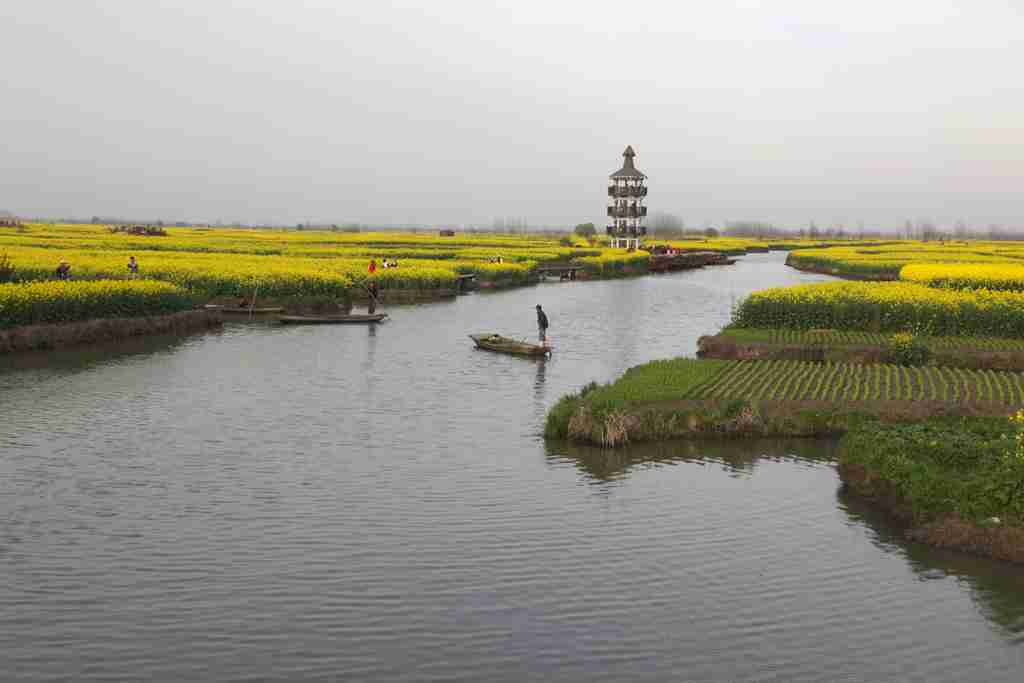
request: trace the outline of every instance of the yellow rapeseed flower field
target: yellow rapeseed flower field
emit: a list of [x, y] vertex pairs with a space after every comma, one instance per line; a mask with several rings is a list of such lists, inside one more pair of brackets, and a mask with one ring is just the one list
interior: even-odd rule
[[835, 282], [764, 290], [752, 294], [739, 305], [734, 313], [733, 326], [743, 328], [827, 329], [884, 332], [907, 330], [925, 334], [948, 336], [985, 336], [1019, 338], [1024, 336], [1024, 293], [981, 289], [971, 290], [937, 289], [909, 282]]
[[876, 279], [897, 279], [903, 267], [912, 264], [985, 264], [1020, 263], [1024, 257], [1024, 242], [961, 242], [955, 241], [941, 242], [894, 241], [880, 244], [842, 246], [819, 249], [798, 249], [790, 253], [787, 262], [795, 267], [822, 271], [839, 275], [866, 277]]
[[1024, 291], [1024, 263], [1018, 261], [1011, 263], [974, 264], [940, 263], [910, 264], [903, 267], [899, 276], [901, 280], [923, 284], [933, 287], [960, 289], [978, 289]]
[[39, 280], [51, 278], [59, 260], [70, 261], [75, 279], [126, 278], [128, 255], [136, 255], [143, 276], [174, 283], [205, 296], [235, 296], [253, 291], [258, 284], [263, 297], [320, 296], [341, 297], [350, 288], [362, 288], [369, 278], [369, 260], [398, 262], [398, 268], [378, 268], [373, 277], [382, 289], [451, 290], [459, 274], [474, 273], [487, 280], [521, 284], [530, 280], [538, 263], [579, 258], [599, 259], [583, 264], [597, 271], [624, 261], [621, 254], [598, 245], [591, 246], [578, 240], [557, 240], [549, 236], [464, 234], [453, 237], [418, 233], [227, 229], [167, 228], [164, 236], [143, 236], [111, 231], [107, 226], [30, 224], [19, 228], [0, 228], [0, 254], [7, 254], [19, 280]]
[[142, 280], [132, 281], [97, 280], [93, 281], [58, 281], [0, 285], [0, 328], [45, 323], [61, 323], [103, 317], [130, 317], [165, 314], [193, 308], [193, 298], [184, 290], [168, 283]]

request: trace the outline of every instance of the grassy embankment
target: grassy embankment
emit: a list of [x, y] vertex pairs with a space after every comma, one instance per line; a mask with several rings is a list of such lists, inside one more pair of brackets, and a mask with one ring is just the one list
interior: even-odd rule
[[1024, 414], [1019, 414], [1012, 420], [983, 418], [932, 420], [917, 424], [884, 424], [864, 422], [850, 430], [840, 442], [839, 472], [844, 483], [853, 493], [868, 498], [911, 527], [909, 536], [929, 544], [1024, 564], [1024, 435], [1022, 428]]

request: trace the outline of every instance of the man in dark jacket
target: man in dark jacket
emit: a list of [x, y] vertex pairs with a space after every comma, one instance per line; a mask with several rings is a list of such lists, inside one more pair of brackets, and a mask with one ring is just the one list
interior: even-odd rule
[[369, 297], [368, 312], [371, 315], [375, 314], [376, 307], [378, 302], [378, 297], [379, 293], [376, 281], [371, 280], [367, 285], [367, 289]]
[[539, 340], [542, 344], [546, 342], [546, 331], [549, 325], [548, 319], [540, 304], [536, 305], [537, 317], [537, 321], [539, 333]]

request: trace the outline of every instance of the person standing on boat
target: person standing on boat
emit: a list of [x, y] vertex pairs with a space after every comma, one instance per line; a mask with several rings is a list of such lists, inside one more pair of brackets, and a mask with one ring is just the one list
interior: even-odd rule
[[375, 312], [378, 299], [378, 289], [375, 281], [371, 280], [367, 285], [367, 290], [369, 295], [368, 314], [373, 315]]
[[539, 340], [542, 344], [546, 344], [546, 332], [549, 325], [549, 322], [547, 317], [540, 304], [536, 305], [538, 330], [539, 332]]

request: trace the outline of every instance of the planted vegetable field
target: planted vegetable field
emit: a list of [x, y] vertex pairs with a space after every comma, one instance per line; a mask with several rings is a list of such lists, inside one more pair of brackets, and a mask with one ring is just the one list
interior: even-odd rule
[[678, 400], [734, 399], [784, 401], [827, 401], [836, 402], [897, 401], [990, 402], [1008, 405], [1024, 405], [1024, 373], [937, 367], [910, 367], [887, 364], [820, 363], [797, 361], [731, 361], [679, 358], [649, 363], [631, 369], [615, 382], [585, 391], [582, 397], [587, 406], [603, 411], [620, 409], [628, 405]]
[[[740, 341], [784, 345], [804, 345], [808, 346], [823, 345], [832, 347], [851, 346], [885, 346], [892, 337], [883, 333], [849, 330], [798, 330], [782, 328], [725, 328], [719, 335]], [[932, 350], [949, 350], [1024, 351], [1024, 339], [1015, 339], [991, 337], [921, 337], [920, 342]]]
[[691, 387], [682, 398], [701, 399], [730, 399], [800, 401], [860, 402], [869, 401], [940, 401], [953, 403], [974, 402], [991, 402], [1009, 405], [1024, 405], [1024, 373], [982, 371], [940, 367], [909, 367], [885, 364], [871, 365], [790, 361], [726, 361], [724, 367], [707, 381]]

